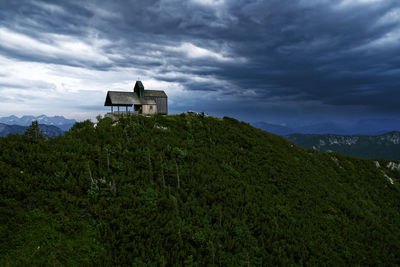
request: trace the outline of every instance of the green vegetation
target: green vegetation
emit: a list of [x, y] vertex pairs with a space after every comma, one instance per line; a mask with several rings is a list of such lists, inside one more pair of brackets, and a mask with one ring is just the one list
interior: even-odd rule
[[[309, 265], [400, 265], [400, 199], [399, 184], [400, 172], [385, 168], [386, 162], [381, 161], [378, 168], [374, 162], [337, 154], [305, 150], [279, 137], [230, 118], [219, 119], [208, 117], [182, 114], [177, 116], [129, 117], [113, 122], [109, 119], [100, 119], [96, 126], [88, 121], [77, 123], [64, 135], [48, 140], [38, 133], [34, 124], [25, 135], [12, 135], [0, 139], [0, 266], [61, 265], [76, 266], [80, 265], [189, 266], [214, 266]], [[386, 177], [391, 177], [395, 182], [391, 184]]]

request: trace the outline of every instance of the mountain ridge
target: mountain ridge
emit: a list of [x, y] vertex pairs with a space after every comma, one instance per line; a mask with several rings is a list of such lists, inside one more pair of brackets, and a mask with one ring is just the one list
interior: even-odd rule
[[352, 123], [324, 122], [311, 124], [300, 126], [284, 126], [260, 121], [252, 124], [254, 126], [263, 130], [276, 134], [283, 136], [291, 134], [327, 134], [350, 135], [377, 135], [393, 131], [400, 131], [400, 119], [365, 119]]
[[[10, 125], [2, 123], [0, 123], [0, 137], [6, 137], [10, 134], [24, 134], [26, 130], [29, 126], [14, 125]], [[54, 137], [65, 134], [64, 133], [64, 131], [56, 126], [52, 125], [40, 124], [38, 124], [39, 127], [43, 134], [44, 134], [49, 137]]]
[[26, 115], [20, 117], [20, 118], [14, 115], [13, 115], [6, 117], [0, 117], [0, 123], [11, 125], [29, 126], [34, 121], [38, 121], [39, 124], [48, 125], [52, 125], [56, 126], [62, 130], [65, 131], [69, 130], [73, 125], [77, 121], [73, 119], [67, 119], [63, 116], [50, 116], [50, 117], [43, 114], [38, 116]]
[[400, 132], [396, 131], [390, 132], [378, 135], [347, 135], [327, 134], [323, 135], [319, 134], [292, 134], [285, 136], [285, 138], [305, 148], [310, 148], [322, 151], [332, 151], [364, 158], [383, 158], [400, 160]]

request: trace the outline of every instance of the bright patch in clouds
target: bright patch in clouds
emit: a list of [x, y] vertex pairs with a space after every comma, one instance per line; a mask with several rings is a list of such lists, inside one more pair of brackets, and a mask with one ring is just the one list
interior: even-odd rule
[[208, 59], [214, 59], [218, 61], [224, 62], [225, 61], [234, 61], [234, 59], [230, 57], [221, 54], [204, 48], [199, 47], [191, 43], [185, 42], [180, 45], [181, 46], [175, 47], [169, 47], [168, 50], [173, 51], [179, 52], [185, 55], [190, 58], [197, 59], [203, 59], [201, 58]]
[[[58, 59], [64, 61], [71, 60], [71, 62], [76, 64], [80, 61], [87, 62], [91, 62], [95, 64], [99, 64], [112, 63], [109, 59], [102, 51], [102, 46], [108, 45], [110, 42], [106, 40], [99, 40], [95, 39], [91, 40], [91, 43], [86, 43], [70, 36], [55, 34], [42, 34], [43, 40], [34, 39], [26, 35], [1, 27], [0, 28], [0, 47], [8, 49], [27, 56], [36, 56], [40, 55], [44, 58], [51, 58], [54, 60]], [[42, 41], [44, 40], [49, 40], [46, 42]]]
[[224, 4], [225, 2], [225, 0], [190, 0], [194, 3], [203, 5], [212, 6], [219, 6]]
[[64, 9], [60, 6], [48, 3], [46, 3], [38, 1], [32, 1], [32, 3], [33, 5], [45, 10], [46, 10], [52, 13], [64, 14], [66, 13]]
[[372, 41], [356, 49], [357, 50], [364, 50], [376, 53], [380, 51], [378, 50], [384, 49], [397, 48], [400, 41], [400, 30], [396, 30], [385, 34], [385, 35], [378, 39]]
[[400, 8], [395, 8], [397, 9], [394, 9], [385, 14], [382, 18], [377, 21], [377, 25], [382, 25], [394, 23], [400, 23]]
[[386, 0], [342, 0], [338, 6], [338, 7], [342, 8], [346, 7], [350, 7], [360, 5], [377, 4]]
[[[183, 87], [180, 83], [162, 81], [151, 78], [157, 73], [150, 71], [144, 71], [139, 68], [114, 68], [106, 71], [61, 65], [13, 60], [0, 55], [0, 93], [5, 96], [0, 101], [3, 111], [12, 110], [12, 114], [21, 116], [28, 114], [38, 115], [42, 114], [53, 115], [63, 115], [78, 119], [95, 118], [98, 114], [103, 114], [109, 110], [103, 107], [105, 94], [108, 90], [127, 91], [133, 90], [135, 79], [134, 74], [141, 73], [141, 78], [146, 89], [165, 90], [169, 98], [170, 104], [174, 103], [178, 106], [182, 103], [188, 104], [193, 97], [201, 99], [201, 92], [194, 94]], [[4, 116], [9, 114], [4, 112]]]

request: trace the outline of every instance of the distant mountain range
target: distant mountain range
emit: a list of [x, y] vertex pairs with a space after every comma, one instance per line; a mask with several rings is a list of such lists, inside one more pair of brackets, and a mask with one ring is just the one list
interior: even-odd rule
[[70, 129], [76, 122], [75, 120], [71, 119], [66, 119], [65, 117], [61, 116], [57, 116], [49, 117], [45, 115], [41, 115], [36, 117], [34, 116], [29, 115], [23, 116], [20, 118], [16, 116], [12, 115], [13, 116], [5, 117], [0, 117], [0, 123], [11, 125], [30, 126], [33, 120], [34, 121], [38, 121], [39, 124], [47, 125], [51, 125], [55, 126], [59, 128], [63, 131], [66, 131]]
[[358, 135], [345, 135], [327, 134], [323, 135], [319, 134], [292, 134], [285, 136], [285, 138], [303, 147], [316, 149], [322, 151], [332, 151], [364, 158], [378, 158], [395, 159], [400, 160], [400, 132], [391, 132], [374, 136]]
[[9, 125], [1, 123], [0, 124], [0, 137], [5, 137], [9, 135], [10, 134], [23, 134], [25, 131], [27, 127], [26, 126], [14, 125]]
[[275, 134], [284, 136], [297, 133], [304, 134], [327, 134], [350, 135], [377, 135], [393, 131], [400, 131], [400, 119], [365, 119], [352, 124], [340, 123], [327, 122], [297, 127], [283, 126], [269, 123], [265, 122], [259, 122], [253, 123], [254, 126], [261, 129]]
[[[8, 125], [3, 123], [0, 123], [0, 137], [5, 137], [9, 135], [10, 134], [23, 134], [29, 126], [12, 125]], [[57, 127], [53, 125], [51, 125], [39, 124], [39, 127], [42, 132], [46, 135], [50, 137], [54, 137], [65, 134], [64, 133], [64, 131]]]
[[36, 116], [23, 116], [20, 118], [13, 115], [8, 117], [0, 117], [0, 137], [4, 137], [10, 134], [23, 134], [33, 121], [38, 121], [41, 131], [45, 134], [50, 137], [54, 137], [62, 134], [67, 131], [73, 126], [76, 121], [72, 119], [67, 119], [62, 116], [57, 116], [49, 117], [45, 115]]

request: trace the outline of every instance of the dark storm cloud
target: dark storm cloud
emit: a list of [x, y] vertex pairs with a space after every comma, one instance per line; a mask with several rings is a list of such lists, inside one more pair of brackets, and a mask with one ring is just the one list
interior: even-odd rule
[[[14, 33], [31, 38], [32, 49], [21, 49], [12, 45], [0, 44], [0, 54], [16, 59], [81, 67], [98, 70], [110, 70], [118, 68], [132, 68], [141, 70], [159, 81], [179, 83], [187, 90], [195, 92], [215, 92], [214, 97], [220, 96], [228, 101], [242, 101], [240, 105], [251, 113], [256, 107], [259, 112], [270, 112], [265, 103], [281, 104], [277, 109], [296, 110], [296, 105], [303, 109], [323, 110], [323, 106], [353, 110], [361, 106], [363, 111], [400, 113], [400, 106], [395, 99], [400, 99], [400, 45], [400, 5], [398, 0], [375, 1], [359, 0], [307, 0], [297, 1], [281, 0], [259, 1], [232, 0], [220, 1], [137, 0], [133, 1], [21, 1], [3, 1], [0, 5], [0, 33], [14, 38], [13, 42], [24, 41]], [[65, 39], [58, 36], [67, 36], [95, 48], [85, 57], [81, 53], [65, 52], [69, 46], [63, 46]], [[198, 104], [203, 108], [216, 109], [222, 105], [214, 100]], [[108, 40], [97, 45], [96, 40]], [[45, 53], [47, 47], [54, 47]]]

